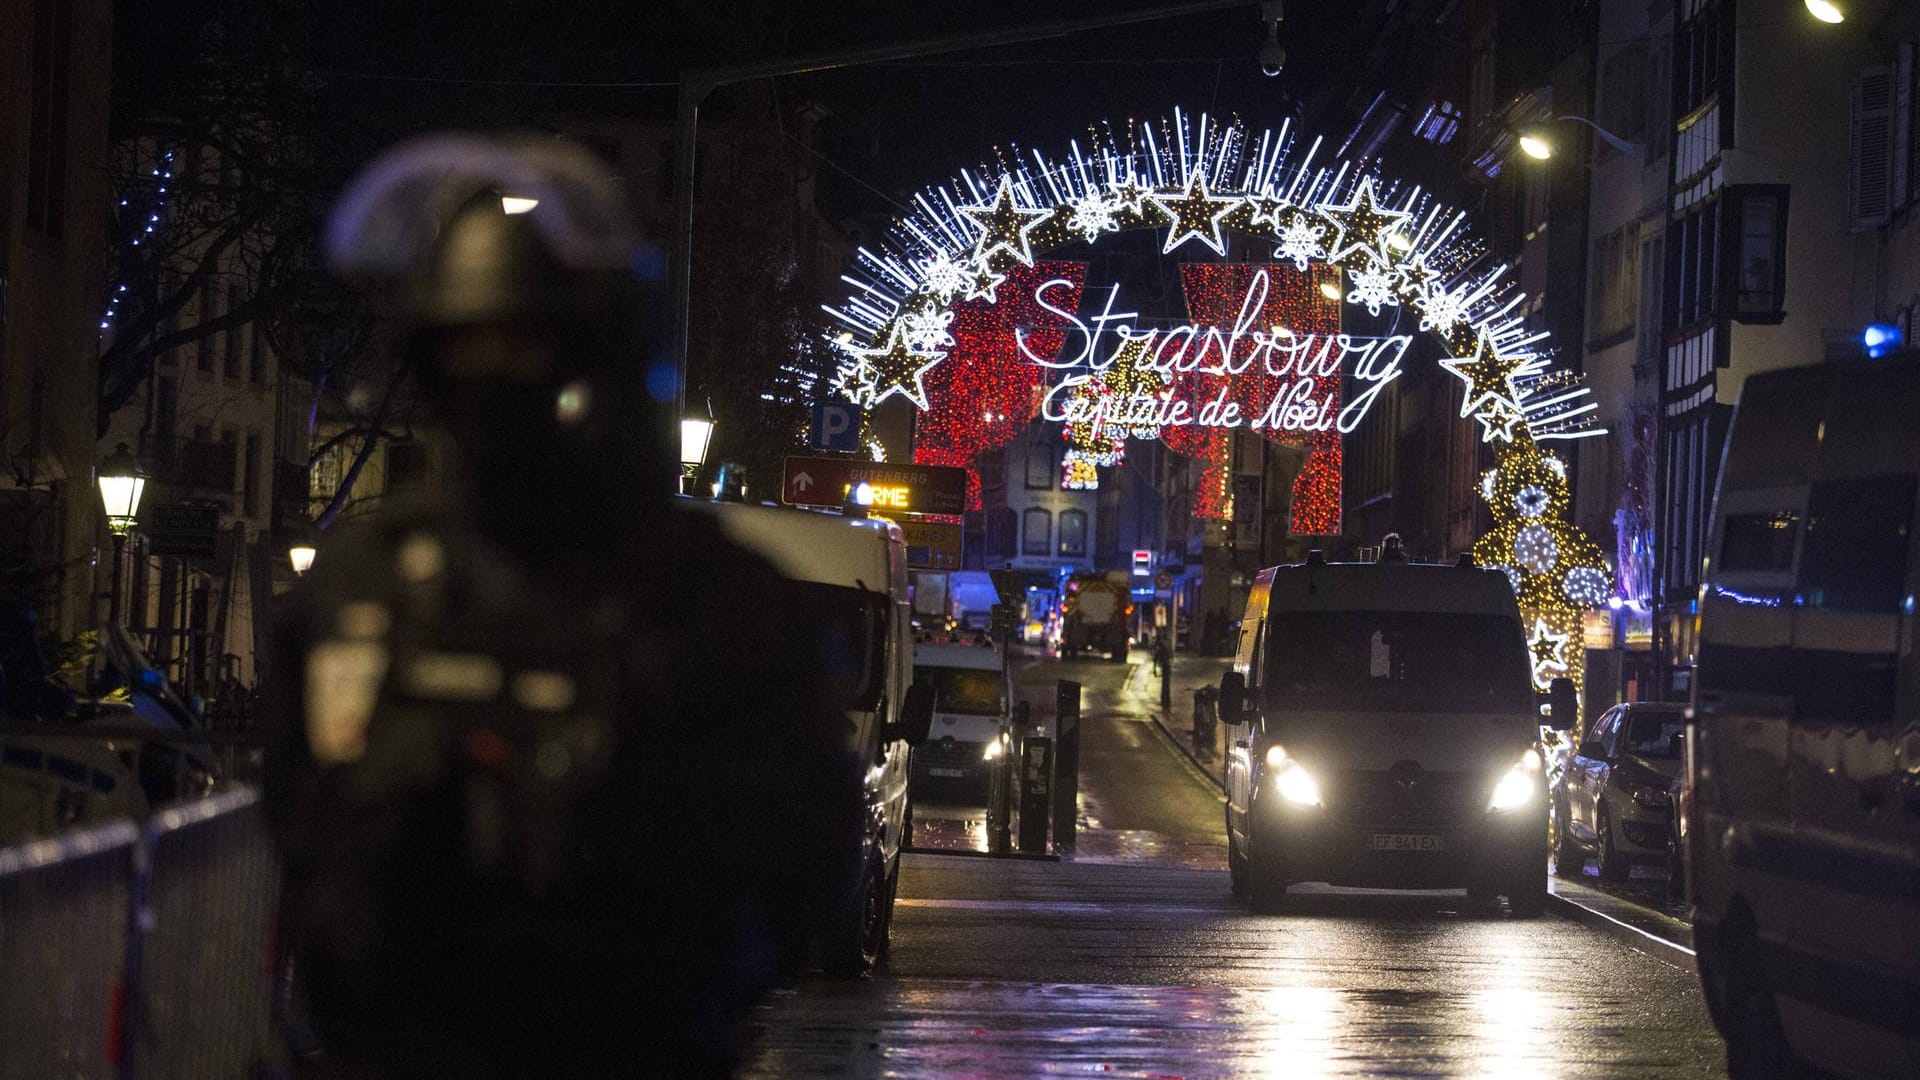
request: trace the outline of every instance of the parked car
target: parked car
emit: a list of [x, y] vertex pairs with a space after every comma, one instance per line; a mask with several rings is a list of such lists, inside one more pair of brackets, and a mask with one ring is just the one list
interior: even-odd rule
[[1671, 787], [1681, 768], [1685, 726], [1685, 707], [1677, 704], [1627, 703], [1606, 710], [1573, 753], [1555, 791], [1556, 869], [1563, 876], [1578, 876], [1589, 853], [1597, 860], [1600, 878], [1610, 881], [1626, 880], [1635, 864], [1665, 864], [1670, 849]]
[[1920, 651], [1915, 650], [1915, 593], [1920, 590], [1920, 451], [1920, 352], [1901, 356], [1767, 371], [1747, 379], [1728, 434], [1700, 593], [1690, 752], [1692, 809], [1687, 840], [1687, 880], [1704, 1001], [1728, 1046], [1728, 1072], [1736, 1078], [1795, 1075], [1800, 1067], [1853, 1077], [1913, 1077], [1920, 1058], [1920, 735]]

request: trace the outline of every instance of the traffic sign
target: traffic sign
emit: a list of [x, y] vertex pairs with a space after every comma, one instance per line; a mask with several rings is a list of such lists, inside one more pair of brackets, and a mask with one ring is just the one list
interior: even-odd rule
[[1174, 578], [1172, 574], [1165, 570], [1162, 570], [1154, 576], [1154, 585], [1156, 590], [1163, 591], [1169, 590], [1172, 587]]
[[863, 461], [857, 459], [794, 455], [786, 457], [781, 500], [790, 505], [844, 506], [857, 485], [868, 484], [872, 498], [871, 507], [877, 511], [960, 516], [966, 509], [967, 472], [961, 468]]
[[838, 400], [825, 400], [813, 405], [809, 445], [812, 449], [839, 452], [855, 452], [859, 449], [860, 409], [850, 401]]
[[936, 570], [958, 570], [961, 564], [962, 542], [960, 527], [954, 524], [908, 520], [898, 521], [907, 549], [907, 564], [910, 568]]

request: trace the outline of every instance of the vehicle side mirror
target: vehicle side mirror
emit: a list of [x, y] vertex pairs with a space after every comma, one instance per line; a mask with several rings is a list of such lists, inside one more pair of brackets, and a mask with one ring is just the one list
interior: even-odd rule
[[902, 740], [915, 747], [922, 745], [928, 738], [933, 717], [935, 703], [932, 686], [925, 682], [916, 681], [907, 690], [898, 720], [887, 725], [887, 729], [883, 734], [885, 741]]
[[1551, 680], [1548, 693], [1548, 703], [1549, 713], [1547, 726], [1556, 731], [1570, 731], [1576, 727], [1578, 720], [1578, 700], [1572, 680], [1562, 675]]
[[1012, 721], [1015, 726], [1021, 728], [1029, 726], [1031, 722], [1031, 705], [1024, 700], [1015, 704], [1012, 714]]
[[1579, 744], [1576, 751], [1579, 756], [1596, 760], [1604, 759], [1606, 755], [1603, 744], [1596, 741], [1586, 741]]
[[1217, 707], [1221, 723], [1233, 724], [1241, 722], [1246, 703], [1246, 690], [1244, 674], [1236, 671], [1230, 671], [1223, 675], [1217, 698]]

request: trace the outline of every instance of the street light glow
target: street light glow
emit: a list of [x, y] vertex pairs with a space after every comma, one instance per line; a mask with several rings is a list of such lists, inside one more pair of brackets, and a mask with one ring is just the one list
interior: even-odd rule
[[1553, 154], [1553, 147], [1546, 139], [1534, 134], [1522, 134], [1518, 141], [1521, 150], [1528, 156], [1537, 160], [1549, 160]]
[[289, 547], [288, 554], [291, 567], [297, 575], [304, 575], [311, 568], [317, 552], [315, 547], [309, 543], [299, 542]]
[[1844, 13], [1838, 5], [1829, 0], [1804, 0], [1806, 9], [1814, 18], [1829, 24], [1838, 24], [1843, 22], [1845, 17]]
[[1337, 301], [1342, 298], [1342, 293], [1338, 285], [1330, 281], [1321, 283], [1320, 290], [1326, 298]]
[[114, 452], [98, 468], [97, 483], [110, 531], [122, 535], [134, 527], [146, 480], [145, 474], [125, 443], [120, 443]]
[[540, 201], [536, 198], [502, 195], [500, 201], [502, 212], [508, 215], [517, 215], [529, 212], [535, 208]]

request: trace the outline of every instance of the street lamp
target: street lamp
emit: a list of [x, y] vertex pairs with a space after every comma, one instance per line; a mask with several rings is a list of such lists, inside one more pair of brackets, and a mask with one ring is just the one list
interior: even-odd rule
[[289, 562], [296, 575], [305, 575], [311, 568], [317, 554], [312, 526], [300, 524], [295, 526], [289, 540], [288, 551]]
[[680, 420], [681, 443], [680, 460], [682, 469], [681, 494], [692, 494], [694, 482], [706, 458], [715, 422], [709, 417], [689, 415]]
[[1842, 8], [1831, 0], [1804, 0], [1806, 8], [1811, 15], [1818, 20], [1829, 24], [1838, 24], [1843, 22], [1845, 18]]
[[137, 523], [137, 514], [147, 475], [124, 442], [98, 466], [97, 481], [103, 507], [113, 542], [114, 556], [109, 622], [118, 623], [120, 615], [121, 576], [126, 537]]
[[[1527, 156], [1536, 160], [1550, 160], [1556, 152], [1553, 140], [1544, 123], [1536, 123], [1519, 129], [1516, 133], [1519, 149]], [[1600, 139], [1610, 147], [1623, 154], [1637, 154], [1645, 149], [1644, 145], [1621, 138], [1586, 117], [1567, 115], [1551, 118], [1558, 121], [1579, 123], [1593, 130]]]

